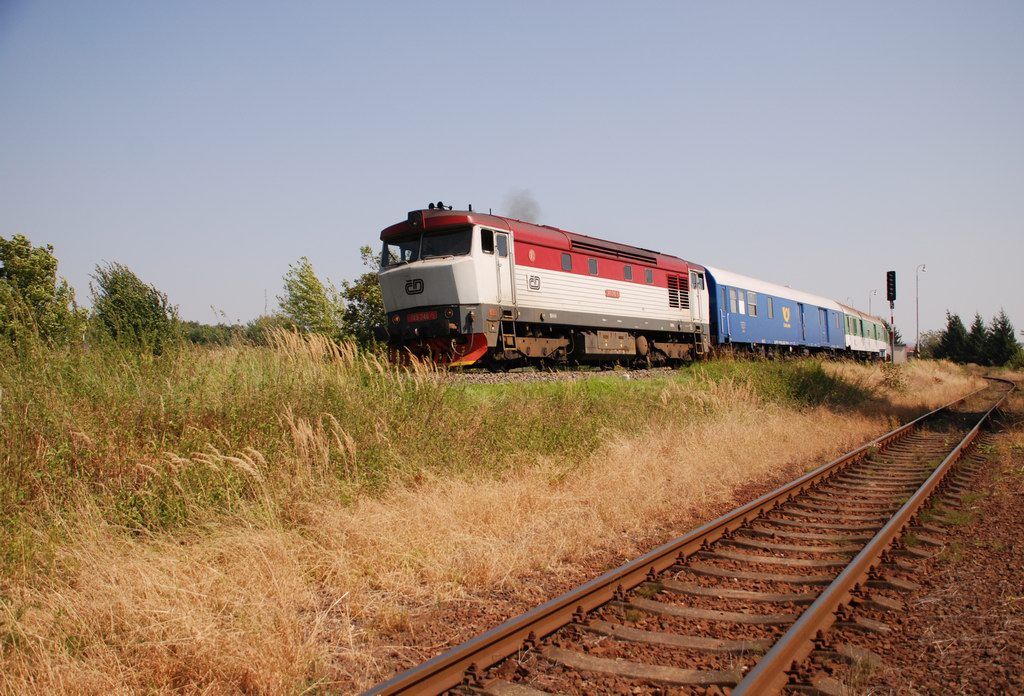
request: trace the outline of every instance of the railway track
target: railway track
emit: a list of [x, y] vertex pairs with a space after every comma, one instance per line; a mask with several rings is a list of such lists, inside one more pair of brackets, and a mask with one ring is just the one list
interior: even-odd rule
[[[883, 631], [885, 626], [852, 610], [857, 607], [886, 611], [900, 608], [891, 592], [914, 587], [904, 576], [908, 558], [925, 553], [900, 541], [908, 531], [927, 541], [929, 528], [919, 517], [932, 498], [963, 485], [966, 474], [954, 467], [969, 451], [984, 424], [1013, 388], [1011, 383], [995, 380], [986, 388], [925, 415], [709, 523], [371, 689], [367, 694], [430, 694], [443, 693], [530, 696], [547, 693], [715, 693], [752, 694], [815, 691], [808, 668], [799, 668], [809, 656], [821, 657], [826, 647], [825, 632], [835, 623], [845, 631]], [[828, 656], [856, 661], [860, 648], [847, 644], [828, 647]]]

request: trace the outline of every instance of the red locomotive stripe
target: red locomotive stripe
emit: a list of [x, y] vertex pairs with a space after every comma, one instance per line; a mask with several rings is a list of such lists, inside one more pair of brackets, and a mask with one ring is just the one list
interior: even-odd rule
[[[572, 274], [589, 275], [588, 259], [596, 259], [598, 263], [597, 277], [612, 280], [625, 281], [624, 267], [629, 264], [633, 269], [632, 283], [647, 284], [645, 269], [652, 269], [654, 286], [668, 288], [667, 275], [687, 275], [690, 269], [703, 271], [703, 267], [676, 257], [545, 226], [499, 216], [466, 211], [422, 210], [409, 214], [419, 220], [422, 228], [431, 230], [467, 224], [481, 225], [495, 229], [512, 231], [515, 242], [515, 261], [517, 265], [563, 272], [561, 265], [561, 253], [566, 252], [572, 255]], [[388, 239], [416, 232], [416, 228], [407, 220], [391, 226], [382, 231], [381, 239]], [[573, 249], [574, 243], [587, 245], [592, 248], [587, 250]], [[532, 248], [535, 259], [530, 259], [529, 252]], [[604, 247], [609, 253], [603, 254], [599, 247]], [[644, 258], [652, 259], [653, 263], [640, 260]], [[631, 261], [627, 256], [637, 256]]]
[[[677, 261], [678, 267], [668, 270], [633, 261], [614, 259], [591, 253], [584, 253], [551, 248], [521, 241], [517, 236], [514, 244], [516, 265], [566, 273], [562, 267], [562, 253], [569, 253], [572, 258], [572, 274], [590, 276], [588, 261], [592, 259], [597, 260], [598, 272], [596, 277], [608, 280], [624, 281], [664, 288], [668, 288], [668, 275], [687, 275], [688, 269], [687, 264]], [[624, 268], [628, 265], [632, 267], [632, 281], [625, 281]], [[646, 283], [646, 269], [652, 270], [654, 283]], [[533, 259], [529, 256], [533, 250]]]

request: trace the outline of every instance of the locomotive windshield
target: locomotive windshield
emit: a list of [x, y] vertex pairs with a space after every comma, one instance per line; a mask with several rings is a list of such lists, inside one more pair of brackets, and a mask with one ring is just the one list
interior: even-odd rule
[[382, 267], [389, 267], [424, 259], [451, 256], [462, 256], [470, 253], [472, 238], [472, 228], [426, 233], [402, 239], [391, 240], [384, 242], [382, 258]]

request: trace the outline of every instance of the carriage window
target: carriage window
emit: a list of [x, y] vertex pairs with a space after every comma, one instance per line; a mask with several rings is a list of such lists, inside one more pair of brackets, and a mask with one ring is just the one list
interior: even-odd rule
[[498, 255], [501, 257], [508, 257], [508, 239], [507, 235], [503, 234], [497, 234], [497, 243]]
[[631, 265], [625, 265], [623, 269], [624, 280], [632, 280], [633, 278], [632, 269]]
[[492, 230], [483, 229], [481, 232], [481, 246], [483, 253], [492, 254], [494, 253], [494, 234]]
[[590, 275], [598, 275], [598, 263], [596, 259], [588, 259], [588, 271]]
[[737, 310], [739, 314], [746, 314], [746, 306], [745, 293], [742, 289], [737, 291], [738, 306], [738, 310]]
[[748, 305], [748, 309], [749, 315], [753, 317], [758, 317], [757, 294], [753, 292], [748, 292], [747, 295]]
[[774, 305], [773, 298], [769, 295], [766, 299], [767, 305], [767, 317], [770, 319], [774, 317]]
[[654, 284], [653, 270], [651, 269], [645, 269], [645, 282], [648, 284]]
[[838, 329], [840, 328], [840, 324], [839, 315], [840, 314], [836, 313], [834, 315], [834, 320], [835, 328]]
[[729, 288], [730, 306], [730, 311], [733, 313], [737, 313], [737, 294], [735, 288]]
[[567, 271], [572, 271], [572, 259], [571, 254], [567, 253], [561, 253], [561, 264], [562, 270]]

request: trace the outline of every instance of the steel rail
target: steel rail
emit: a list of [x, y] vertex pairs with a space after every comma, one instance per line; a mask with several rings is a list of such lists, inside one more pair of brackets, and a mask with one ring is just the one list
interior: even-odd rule
[[752, 501], [582, 585], [461, 644], [417, 666], [404, 671], [364, 692], [364, 696], [380, 696], [396, 694], [438, 694], [461, 684], [480, 687], [479, 678], [486, 669], [519, 650], [537, 645], [541, 639], [638, 585], [752, 520], [757, 518], [864, 457], [875, 450], [902, 439], [920, 427], [924, 422], [982, 392], [982, 388], [933, 410], [855, 449]]
[[891, 548], [940, 485], [947, 474], [977, 436], [982, 426], [1016, 388], [1011, 381], [998, 379], [1011, 384], [1010, 389], [990, 408], [929, 476], [916, 492], [912, 495], [835, 579], [801, 615], [790, 628], [757, 663], [732, 692], [733, 696], [771, 694], [780, 692], [788, 682], [790, 672], [812, 652], [814, 639], [835, 622], [839, 607], [851, 601], [858, 587], [868, 579], [869, 573], [883, 562], [883, 554]]

